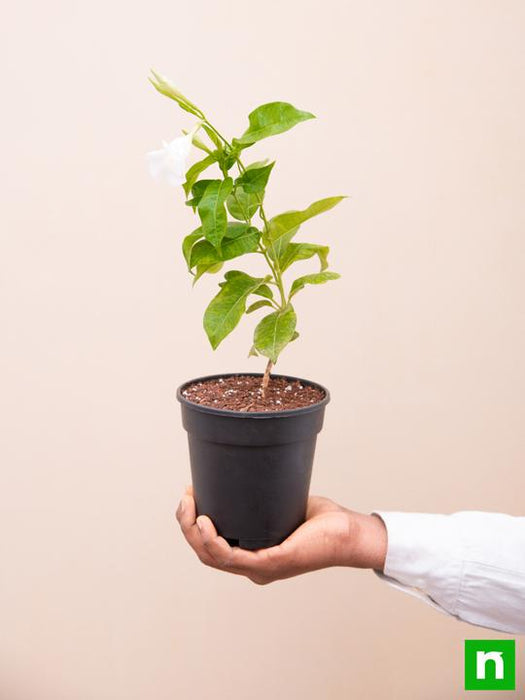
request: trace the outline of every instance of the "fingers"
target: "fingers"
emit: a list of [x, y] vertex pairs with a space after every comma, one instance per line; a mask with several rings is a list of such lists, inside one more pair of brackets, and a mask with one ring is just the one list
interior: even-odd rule
[[254, 551], [245, 550], [238, 547], [231, 547], [225, 539], [217, 533], [212, 521], [208, 516], [202, 515], [196, 519], [195, 500], [189, 495], [185, 494], [182, 499], [177, 510], [177, 518], [185, 538], [195, 552], [202, 563], [217, 569], [245, 576], [257, 583], [263, 584], [279, 578], [278, 569], [282, 545], [275, 547]]
[[239, 547], [230, 547], [224, 539], [218, 536], [206, 542], [206, 547], [216, 563], [217, 568], [247, 577], [254, 582], [260, 584], [269, 583], [282, 577], [278, 569], [278, 562], [280, 546], [252, 551], [246, 550]]
[[254, 583], [263, 584], [288, 576], [289, 560], [293, 558], [293, 547], [289, 547], [287, 541], [274, 547], [252, 551], [245, 550], [238, 547], [231, 547], [224, 537], [218, 535], [215, 526], [209, 517], [205, 515], [196, 516], [196, 506], [191, 489], [188, 488], [180, 501], [176, 516], [184, 536], [202, 563], [217, 569], [249, 577]]
[[207, 554], [213, 561], [214, 566], [223, 570], [232, 570], [233, 549], [224, 538], [218, 535], [211, 519], [204, 515], [197, 518], [197, 526], [199, 530], [201, 544]]
[[194, 548], [198, 541], [200, 536], [196, 522], [196, 512], [195, 501], [191, 495], [185, 494], [182, 498], [176, 512], [176, 516], [182, 531], [189, 544]]
[[258, 583], [266, 583], [272, 580], [272, 566], [275, 562], [278, 547], [254, 551], [250, 551], [237, 547], [231, 547], [223, 537], [218, 535], [212, 522], [208, 516], [198, 516], [197, 521], [201, 536], [202, 545], [207, 556], [209, 564], [215, 568], [232, 573], [245, 576]]
[[224, 538], [218, 536], [212, 521], [206, 516], [200, 516], [196, 519], [196, 507], [191, 488], [187, 488], [176, 512], [176, 516], [184, 536], [203, 564], [230, 571], [228, 564], [231, 559], [231, 548]]

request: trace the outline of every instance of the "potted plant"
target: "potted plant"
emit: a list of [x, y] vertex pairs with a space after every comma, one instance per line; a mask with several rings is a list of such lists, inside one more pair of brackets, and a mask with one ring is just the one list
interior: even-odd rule
[[[267, 548], [282, 541], [304, 520], [317, 434], [321, 429], [329, 392], [313, 381], [270, 373], [283, 350], [298, 337], [294, 297], [306, 287], [337, 279], [340, 275], [327, 270], [329, 246], [297, 241], [295, 237], [302, 223], [336, 206], [344, 197], [338, 196], [319, 200], [302, 210], [289, 211], [270, 217], [264, 207], [265, 191], [275, 163], [266, 161], [247, 162], [245, 158], [254, 143], [284, 132], [315, 116], [283, 101], [261, 105], [250, 113], [248, 127], [241, 136], [228, 141], [202, 111], [163, 77], [153, 71], [150, 81], [157, 91], [176, 102], [180, 108], [195, 118], [192, 128], [148, 156], [152, 176], [183, 188], [187, 204], [199, 217], [199, 226], [182, 240], [182, 252], [194, 284], [204, 275], [215, 274], [234, 259], [236, 268], [227, 270], [204, 314], [204, 329], [214, 351], [246, 314], [265, 313], [255, 327], [250, 356], [267, 358], [265, 373], [244, 373], [207, 376], [187, 381], [176, 392], [182, 408], [183, 424], [188, 433], [193, 486], [198, 513], [210, 516], [220, 533], [231, 543], [247, 549]], [[319, 271], [284, 282], [296, 262], [314, 258], [318, 259]], [[239, 259], [247, 255], [259, 256], [264, 270], [256, 277], [240, 270]], [[187, 160], [193, 147], [203, 152], [203, 157], [187, 169]]]

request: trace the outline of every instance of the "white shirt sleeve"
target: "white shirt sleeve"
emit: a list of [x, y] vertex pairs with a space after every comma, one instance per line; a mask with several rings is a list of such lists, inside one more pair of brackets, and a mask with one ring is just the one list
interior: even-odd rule
[[441, 611], [473, 624], [509, 633], [525, 634], [525, 517], [516, 517], [504, 514], [469, 511], [448, 515], [388, 512], [375, 512], [384, 521], [388, 536], [388, 545], [384, 572], [375, 572], [393, 586], [418, 597]]

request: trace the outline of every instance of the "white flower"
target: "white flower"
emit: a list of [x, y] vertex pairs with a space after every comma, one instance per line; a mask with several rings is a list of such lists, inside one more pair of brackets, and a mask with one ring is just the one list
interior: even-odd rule
[[183, 184], [186, 178], [187, 162], [191, 149], [193, 136], [200, 126], [200, 123], [189, 133], [183, 136], [176, 138], [169, 143], [163, 142], [163, 148], [158, 150], [149, 152], [147, 155], [150, 173], [154, 178], [173, 186], [177, 186]]

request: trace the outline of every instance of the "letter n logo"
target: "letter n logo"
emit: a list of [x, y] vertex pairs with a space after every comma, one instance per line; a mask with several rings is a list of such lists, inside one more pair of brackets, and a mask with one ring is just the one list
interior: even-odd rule
[[465, 690], [515, 690], [515, 640], [465, 640]]

